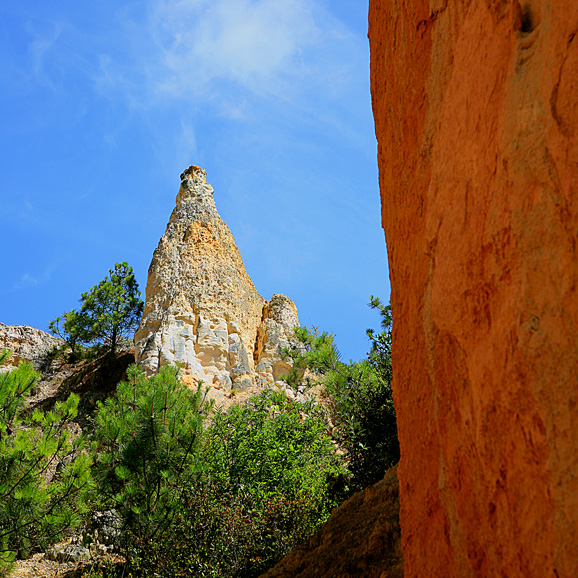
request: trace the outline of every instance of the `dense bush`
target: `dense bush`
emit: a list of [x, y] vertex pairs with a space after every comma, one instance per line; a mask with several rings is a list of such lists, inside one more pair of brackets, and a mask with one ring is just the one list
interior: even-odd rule
[[315, 402], [298, 402], [287, 398], [283, 392], [268, 390], [251, 398], [246, 404], [230, 408], [228, 412], [217, 412], [207, 430], [203, 452], [207, 468], [207, 478], [216, 501], [222, 511], [221, 535], [230, 539], [221, 540], [222, 550], [213, 559], [221, 565], [220, 576], [257, 576], [275, 563], [294, 546], [306, 538], [328, 518], [332, 507], [336, 505], [333, 493], [333, 484], [344, 472], [328, 433], [328, 424], [324, 410]]
[[228, 412], [217, 412], [212, 418], [212, 422], [206, 433], [206, 440], [203, 448], [204, 458], [213, 481], [234, 494], [258, 496], [281, 495], [292, 498], [306, 498], [318, 513], [318, 519], [324, 519], [330, 506], [327, 499], [328, 479], [338, 475], [340, 468], [336, 460], [334, 448], [327, 433], [328, 425], [323, 409], [316, 402], [298, 402], [290, 399], [281, 391], [268, 390], [254, 396], [245, 404], [231, 407]]
[[345, 453], [350, 473], [349, 492], [357, 491], [380, 480], [388, 468], [399, 461], [399, 445], [397, 437], [396, 417], [392, 397], [391, 340], [392, 320], [390, 307], [382, 304], [377, 298], [371, 297], [370, 306], [380, 312], [383, 330], [378, 333], [368, 330], [371, 346], [367, 360], [347, 363], [340, 361], [340, 355], [335, 345], [333, 335], [298, 327], [295, 332], [298, 344], [286, 353], [294, 359], [293, 369], [287, 377], [288, 382], [294, 386], [302, 382], [310, 382], [316, 378], [324, 384], [334, 430], [333, 435]]
[[155, 547], [141, 566], [145, 575], [154, 575], [161, 577], [185, 576], [199, 578], [217, 577], [222, 578], [246, 578], [259, 576], [278, 561], [283, 555], [310, 536], [318, 528], [318, 520], [311, 516], [311, 503], [305, 498], [288, 499], [281, 495], [259, 496], [243, 495], [227, 492], [207, 480], [190, 488], [171, 528], [157, 539]]
[[335, 426], [334, 434], [337, 441], [345, 451], [348, 459], [348, 466], [352, 477], [349, 484], [352, 491], [358, 491], [382, 479], [387, 469], [399, 462], [399, 446], [397, 437], [396, 418], [393, 402], [390, 382], [385, 380], [381, 376], [367, 360], [342, 366], [328, 373], [325, 384], [329, 397], [332, 419]]
[[[82, 437], [72, 440], [68, 428], [70, 421], [76, 417], [78, 398], [72, 394], [65, 402], [56, 404], [53, 410], [44, 414], [36, 410], [30, 418], [23, 412], [26, 399], [38, 378], [30, 364], [21, 362], [18, 368], [0, 374], [0, 575], [6, 572], [17, 555], [24, 556], [53, 542], [72, 527], [78, 525], [86, 508], [84, 500], [91, 488], [90, 461], [87, 453], [82, 451]], [[0, 356], [0, 365], [6, 361], [8, 354], [5, 350]]]

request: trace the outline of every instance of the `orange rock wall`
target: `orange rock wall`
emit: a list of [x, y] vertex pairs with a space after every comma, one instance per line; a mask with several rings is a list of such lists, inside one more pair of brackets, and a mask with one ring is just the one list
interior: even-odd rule
[[578, 97], [578, 1], [574, 0], [534, 0], [522, 3], [510, 0], [370, 0], [369, 28], [373, 104], [378, 142], [383, 224], [388, 248], [394, 319], [394, 388], [402, 456], [399, 470], [402, 536], [406, 578], [483, 576], [577, 578], [578, 568]]

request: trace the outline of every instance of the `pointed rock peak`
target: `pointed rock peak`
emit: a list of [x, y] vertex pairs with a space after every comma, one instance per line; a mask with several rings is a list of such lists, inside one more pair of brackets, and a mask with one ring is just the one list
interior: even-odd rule
[[183, 171], [175, 208], [152, 259], [147, 282], [145, 310], [135, 338], [136, 361], [150, 374], [157, 372], [162, 364], [179, 364], [184, 374], [211, 387], [216, 399], [228, 392], [255, 386], [264, 387], [287, 373], [288, 363], [281, 361], [282, 353], [293, 333], [293, 327], [299, 324], [296, 306], [284, 295], [275, 295], [268, 303], [259, 295], [245, 269], [243, 261], [230, 230], [218, 214], [213, 197], [213, 189], [206, 181], [206, 170], [194, 165]]
[[207, 204], [216, 210], [216, 206], [213, 197], [214, 190], [212, 186], [206, 182], [206, 170], [196, 165], [192, 165], [180, 175], [181, 184], [177, 198], [177, 209], [186, 203], [191, 202]]
[[202, 182], [206, 183], [206, 170], [196, 165], [191, 165], [181, 173], [180, 178], [182, 183], [187, 179], [194, 180], [198, 180]]

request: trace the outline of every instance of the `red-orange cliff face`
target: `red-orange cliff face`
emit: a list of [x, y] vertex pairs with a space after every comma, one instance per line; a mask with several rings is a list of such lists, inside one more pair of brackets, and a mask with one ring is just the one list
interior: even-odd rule
[[576, 578], [578, 574], [578, 33], [577, 0], [462, 0], [370, 0], [370, 29], [372, 92], [377, 135], [384, 225], [389, 255], [394, 319], [394, 386], [402, 459], [399, 470], [402, 533], [406, 578], [486, 576]]

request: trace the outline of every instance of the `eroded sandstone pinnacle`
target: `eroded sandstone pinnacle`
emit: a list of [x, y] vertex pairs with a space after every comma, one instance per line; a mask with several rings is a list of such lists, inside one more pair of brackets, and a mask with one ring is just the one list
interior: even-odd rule
[[263, 387], [280, 379], [290, 366], [281, 356], [283, 348], [288, 346], [295, 326], [299, 325], [297, 310], [292, 301], [283, 295], [274, 295], [268, 303], [260, 296], [245, 269], [243, 261], [230, 230], [218, 214], [213, 195], [213, 188], [206, 180], [206, 170], [193, 165], [182, 173], [176, 204], [166, 229], [153, 256], [148, 275], [144, 313], [135, 337], [135, 358], [148, 374], [155, 374], [163, 364], [180, 364], [183, 374], [221, 391], [239, 390], [254, 386]]

